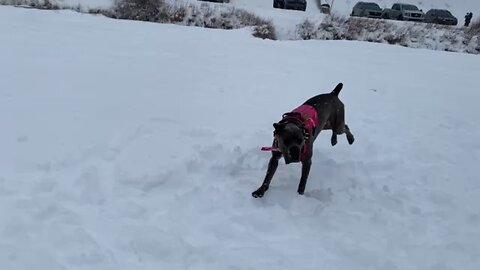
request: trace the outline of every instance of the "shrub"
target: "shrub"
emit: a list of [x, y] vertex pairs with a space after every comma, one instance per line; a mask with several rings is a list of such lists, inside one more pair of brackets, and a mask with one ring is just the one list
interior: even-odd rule
[[471, 23], [469, 29], [468, 27], [467, 31], [471, 36], [480, 35], [480, 19], [477, 19], [477, 20]]
[[116, 18], [123, 19], [144, 21], [157, 22], [161, 22], [166, 19], [165, 8], [165, 2], [162, 0], [117, 0], [115, 3], [113, 13]]
[[296, 38], [297, 38], [304, 40], [308, 40], [313, 39], [317, 36], [316, 35], [317, 30], [315, 26], [310, 20], [306, 19], [303, 23], [299, 24], [296, 29]]
[[44, 9], [56, 10], [61, 8], [56, 4], [54, 3], [49, 0], [0, 0], [0, 4], [4, 5], [25, 6], [29, 6], [33, 8]]

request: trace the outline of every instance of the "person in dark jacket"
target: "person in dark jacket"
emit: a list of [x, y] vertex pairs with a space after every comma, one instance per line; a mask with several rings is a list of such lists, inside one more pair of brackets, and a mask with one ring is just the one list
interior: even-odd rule
[[466, 14], [465, 19], [465, 26], [468, 27], [471, 21], [473, 16], [472, 12], [470, 12]]

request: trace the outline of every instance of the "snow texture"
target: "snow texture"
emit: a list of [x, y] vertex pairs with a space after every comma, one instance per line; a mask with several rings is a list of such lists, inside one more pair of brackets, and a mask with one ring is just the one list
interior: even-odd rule
[[[275, 41], [256, 39], [245, 29], [228, 31], [118, 20], [66, 11], [44, 11], [1, 6], [0, 11], [0, 122], [0, 268], [11, 270], [36, 270], [227, 269], [399, 269], [406, 270], [427, 269], [478, 270], [480, 265], [480, 184], [477, 177], [480, 158], [480, 137], [478, 75], [480, 64], [477, 56], [348, 41]], [[311, 96], [330, 91], [339, 81], [345, 84], [340, 96], [346, 105], [346, 119], [357, 141], [351, 146], [340, 136], [338, 146], [330, 147], [329, 132], [322, 133], [315, 144], [313, 164], [305, 196], [296, 195], [300, 166], [281, 164], [268, 193], [261, 199], [253, 199], [250, 194], [262, 181], [270, 154], [259, 151], [259, 147], [271, 143], [273, 122]]]

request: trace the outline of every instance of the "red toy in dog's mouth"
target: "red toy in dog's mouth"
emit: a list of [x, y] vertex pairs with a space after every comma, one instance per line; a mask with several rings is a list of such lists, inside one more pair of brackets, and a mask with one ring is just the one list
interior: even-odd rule
[[277, 148], [273, 147], [267, 147], [265, 146], [261, 148], [261, 151], [272, 151], [279, 152], [281, 151]]

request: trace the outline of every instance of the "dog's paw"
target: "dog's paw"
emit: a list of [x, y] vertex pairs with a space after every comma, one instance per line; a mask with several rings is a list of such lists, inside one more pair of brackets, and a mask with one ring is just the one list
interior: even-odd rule
[[353, 144], [355, 140], [353, 135], [349, 134], [347, 134], [347, 140], [350, 145], [352, 145]]
[[332, 136], [331, 139], [331, 145], [334, 146], [337, 144], [337, 136]]
[[252, 196], [255, 198], [262, 198], [264, 196], [265, 190], [262, 188], [260, 188], [258, 189], [252, 193]]

